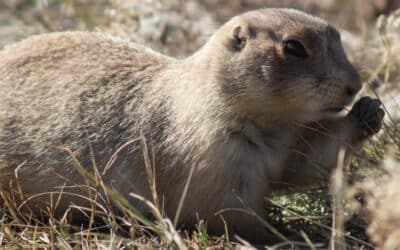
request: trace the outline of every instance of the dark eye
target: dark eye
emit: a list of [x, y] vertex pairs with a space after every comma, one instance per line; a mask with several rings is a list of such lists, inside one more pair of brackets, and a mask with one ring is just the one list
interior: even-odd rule
[[303, 45], [299, 42], [295, 40], [290, 39], [283, 42], [283, 49], [285, 53], [296, 57], [304, 59], [308, 57], [308, 55]]

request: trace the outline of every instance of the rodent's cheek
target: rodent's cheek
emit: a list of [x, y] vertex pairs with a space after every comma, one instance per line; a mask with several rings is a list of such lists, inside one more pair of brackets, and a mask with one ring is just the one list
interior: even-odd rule
[[308, 116], [312, 113], [315, 113], [316, 107], [318, 107], [317, 103], [315, 99], [315, 94], [308, 81], [300, 82], [297, 80], [295, 83], [287, 84], [279, 94], [278, 102], [285, 107], [285, 109], [289, 111], [294, 113], [303, 114]]
[[327, 108], [336, 108], [344, 106], [348, 104], [349, 98], [350, 97], [345, 94], [344, 88], [345, 87], [341, 86], [341, 83], [334, 81], [328, 81], [330, 82], [321, 83], [315, 90], [316, 94], [320, 100], [320, 103], [322, 107]]

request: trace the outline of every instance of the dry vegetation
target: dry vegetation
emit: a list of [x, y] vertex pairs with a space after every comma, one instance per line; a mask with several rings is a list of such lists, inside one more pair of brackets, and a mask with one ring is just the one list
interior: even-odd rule
[[[145, 44], [159, 51], [179, 57], [187, 55], [196, 50], [219, 25], [231, 16], [249, 9], [268, 6], [295, 7], [324, 17], [342, 29], [343, 41], [349, 56], [360, 69], [366, 86], [362, 94], [377, 95], [384, 104], [387, 112], [384, 130], [361, 150], [348, 166], [339, 165], [332, 178], [332, 184], [304, 193], [277, 197], [266, 201], [266, 222], [280, 238], [282, 243], [275, 245], [275, 249], [300, 248], [323, 249], [330, 245], [337, 249], [354, 248], [370, 249], [376, 246], [382, 249], [400, 249], [400, 173], [398, 166], [400, 142], [399, 122], [400, 116], [400, 97], [398, 90], [400, 79], [400, 11], [395, 11], [400, 1], [392, 0], [325, 1], [311, 0], [307, 1], [241, 0], [226, 1], [206, 0], [201, 1], [187, 0], [1, 0], [0, 5], [0, 47], [32, 34], [62, 30], [99, 30]], [[97, 176], [91, 176], [82, 169], [82, 173], [93, 187], [87, 196], [94, 202], [92, 208], [74, 208], [87, 212], [87, 227], [76, 227], [66, 216], [60, 219], [52, 216], [55, 207], [50, 207], [45, 219], [34, 218], [20, 212], [11, 198], [0, 192], [5, 201], [0, 211], [0, 247], [11, 248], [115, 249], [136, 248], [179, 248], [210, 249], [245, 247], [246, 243], [238, 239], [230, 239], [226, 237], [214, 238], [207, 235], [205, 226], [201, 221], [193, 234], [177, 231], [172, 221], [163, 217], [162, 211], [149, 202], [149, 206], [154, 210], [154, 220], [149, 220], [141, 215], [116, 193], [106, 187]], [[97, 204], [97, 200], [107, 201], [111, 199], [120, 207], [121, 214], [111, 214], [109, 207]], [[94, 213], [106, 223], [97, 223]]]

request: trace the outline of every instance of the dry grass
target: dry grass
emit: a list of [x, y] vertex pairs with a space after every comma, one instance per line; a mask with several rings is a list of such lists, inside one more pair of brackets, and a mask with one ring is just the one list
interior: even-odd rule
[[[361, 150], [348, 166], [341, 162], [333, 176], [331, 185], [304, 193], [277, 197], [266, 201], [267, 223], [277, 231], [285, 240], [274, 248], [297, 248], [324, 249], [329, 245], [334, 249], [344, 249], [348, 247], [369, 249], [376, 245], [383, 249], [400, 249], [400, 186], [397, 181], [400, 177], [400, 172], [396, 168], [400, 145], [399, 119], [400, 99], [398, 88], [400, 77], [400, 11], [376, 19], [376, 14], [386, 9], [382, 2], [387, 2], [388, 10], [396, 1], [335, 1], [279, 1], [244, 0], [228, 1], [138, 0], [103, 0], [99, 1], [79, 0], [6, 0], [0, 2], [0, 47], [32, 34], [71, 29], [92, 30], [96, 29], [149, 45], [155, 49], [174, 56], [183, 57], [196, 50], [219, 25], [229, 17], [245, 10], [265, 6], [293, 6], [323, 16], [343, 29], [343, 40], [349, 56], [360, 67], [366, 86], [362, 94], [378, 95], [384, 103], [387, 113], [384, 130]], [[0, 192], [4, 202], [0, 215], [0, 247], [15, 249], [25, 248], [102, 249], [147, 248], [211, 249], [249, 247], [246, 242], [226, 237], [209, 237], [204, 222], [199, 222], [197, 229], [192, 235], [177, 230], [174, 222], [164, 217], [154, 190], [153, 200], [147, 202], [155, 217], [151, 220], [142, 215], [117, 193], [105, 186], [101, 179], [102, 175], [94, 164], [90, 173], [76, 161], [76, 166], [87, 181], [86, 189], [91, 206], [87, 208], [74, 207], [59, 219], [54, 216], [59, 193], [52, 193], [54, 202], [49, 208], [45, 217], [40, 220], [22, 211], [15, 204], [15, 197]], [[68, 214], [74, 209], [86, 213], [87, 227], [77, 227], [70, 221]], [[110, 199], [116, 204], [121, 213], [113, 213], [110, 207]], [[146, 155], [149, 176], [152, 177], [151, 156]], [[67, 187], [62, 187], [59, 191], [66, 192]], [[329, 187], [334, 195], [330, 196]]]

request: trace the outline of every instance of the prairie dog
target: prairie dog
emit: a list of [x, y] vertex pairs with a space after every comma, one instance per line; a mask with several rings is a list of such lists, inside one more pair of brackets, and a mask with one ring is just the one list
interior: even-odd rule
[[[339, 146], [350, 148], [380, 130], [383, 114], [379, 101], [365, 97], [355, 104], [349, 114], [338, 118], [337, 113], [350, 104], [361, 87], [359, 74], [347, 59], [342, 47], [338, 31], [323, 20], [292, 9], [262, 9], [245, 13], [233, 18], [216, 31], [204, 46], [188, 58], [180, 60], [162, 55], [142, 46], [97, 33], [67, 32], [34, 36], [0, 51], [0, 143], [1, 189], [12, 192], [22, 189], [21, 201], [33, 195], [49, 192], [59, 192], [63, 186], [82, 185], [86, 183], [76, 166], [77, 162], [92, 173], [97, 167], [105, 184], [119, 192], [144, 214], [148, 208], [129, 194], [134, 193], [152, 201], [144, 158], [147, 154], [153, 159], [157, 194], [167, 215], [173, 218], [190, 172], [193, 173], [180, 217], [180, 225], [193, 226], [198, 218], [206, 220], [209, 232], [224, 233], [223, 215], [230, 233], [255, 241], [263, 240], [269, 233], [255, 218], [238, 210], [249, 208], [262, 215], [264, 197], [274, 191], [308, 186], [324, 180], [336, 162]], [[37, 195], [26, 204], [31, 210], [39, 211], [47, 206], [49, 195]], [[64, 195], [58, 207], [61, 213], [71, 204], [86, 204], [84, 200], [72, 195]], [[69, 192], [84, 195], [85, 191], [78, 187], [68, 189]]]

